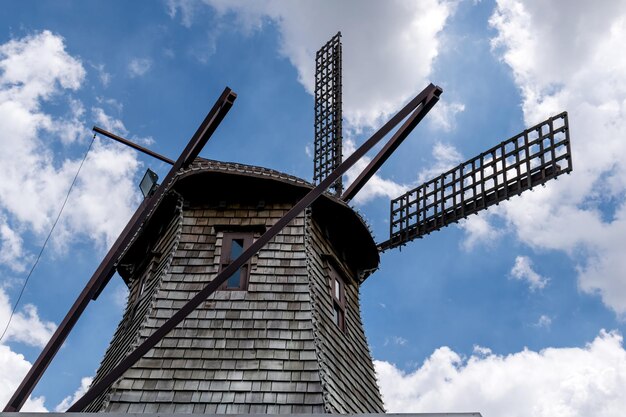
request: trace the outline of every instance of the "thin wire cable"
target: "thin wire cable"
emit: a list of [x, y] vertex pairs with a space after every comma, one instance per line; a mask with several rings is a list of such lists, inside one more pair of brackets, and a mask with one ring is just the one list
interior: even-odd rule
[[27, 284], [33, 272], [39, 261], [48, 242], [60, 218], [68, 200], [71, 192], [75, 184], [84, 163], [92, 147], [96, 137], [95, 133], [76, 173], [65, 197], [65, 199], [53, 224], [40, 250], [38, 255], [27, 276], [23, 284], [18, 297], [14, 305], [8, 321], [0, 337], [0, 343], [3, 339], [10, 326], [12, 319], [16, 311]]

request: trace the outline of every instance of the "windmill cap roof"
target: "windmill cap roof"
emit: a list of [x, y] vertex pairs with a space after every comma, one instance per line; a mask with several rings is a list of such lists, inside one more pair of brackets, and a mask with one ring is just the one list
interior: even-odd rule
[[[169, 188], [179, 193], [188, 201], [204, 201], [244, 204], [257, 205], [260, 201], [270, 205], [274, 202], [295, 203], [312, 189], [315, 185], [303, 179], [271, 169], [250, 165], [197, 158], [194, 162], [186, 168], [179, 171]], [[379, 254], [373, 237], [364, 219], [344, 201], [329, 193], [325, 193], [312, 204], [312, 215], [320, 224], [339, 255], [354, 272], [365, 272], [378, 268]], [[135, 240], [144, 232], [156, 226], [150, 224], [158, 222], [158, 207], [148, 224], [143, 226]], [[362, 279], [367, 278], [367, 273], [362, 275]], [[162, 200], [158, 206], [165, 205]]]
[[[189, 167], [178, 174], [174, 188], [187, 197], [197, 189], [196, 179], [202, 183], [209, 181], [213, 199], [220, 196], [228, 201], [242, 201], [249, 200], [252, 204], [264, 199], [267, 203], [281, 199], [292, 199], [294, 204], [316, 185], [298, 177], [268, 168], [238, 163], [217, 161], [201, 158], [197, 158]], [[338, 253], [341, 253], [356, 271], [372, 270], [378, 267], [379, 256], [376, 244], [365, 220], [344, 201], [329, 193], [325, 193], [313, 203], [313, 215], [327, 228], [330, 238]]]

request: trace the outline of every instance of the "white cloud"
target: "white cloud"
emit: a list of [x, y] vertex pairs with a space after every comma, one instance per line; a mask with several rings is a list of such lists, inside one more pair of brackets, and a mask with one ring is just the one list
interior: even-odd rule
[[[436, 0], [411, 1], [407, 0], [395, 0], [383, 2], [372, 0], [349, 0], [338, 2], [332, 0], [295, 2], [282, 0], [246, 1], [205, 0], [204, 3], [214, 7], [219, 15], [234, 12], [241, 29], [248, 32], [261, 28], [268, 20], [275, 24], [280, 33], [281, 51], [291, 62], [298, 71], [300, 81], [309, 92], [313, 93], [315, 52], [338, 31], [342, 30], [344, 107], [347, 125], [352, 127], [377, 126], [380, 121], [399, 108], [402, 103], [420, 91], [427, 85], [434, 59], [438, 56], [440, 44], [439, 38], [448, 18], [454, 11], [456, 1]], [[169, 0], [168, 11], [173, 18], [179, 11], [184, 25], [192, 25], [194, 12], [201, 4], [196, 1]]]
[[[0, 124], [4, 127], [0, 133], [0, 179], [0, 217], [3, 221], [1, 244], [16, 256], [20, 254], [19, 237], [13, 236], [15, 232], [31, 231], [40, 236], [47, 232], [60, 207], [80, 163], [80, 159], [61, 159], [58, 155], [58, 144], [75, 145], [80, 134], [86, 131], [83, 125], [84, 110], [81, 101], [69, 98], [68, 103], [68, 117], [56, 118], [42, 109], [49, 99], [79, 88], [84, 78], [84, 70], [80, 62], [66, 53], [62, 38], [47, 31], [40, 33], [0, 45]], [[66, 246], [70, 241], [87, 237], [104, 247], [113, 241], [130, 215], [139, 198], [132, 180], [139, 166], [135, 155], [129, 150], [115, 144], [96, 142], [82, 171], [52, 240], [58, 248]], [[106, 120], [108, 126], [123, 129], [121, 122], [109, 117], [97, 108], [93, 113], [99, 122]], [[87, 144], [83, 142], [79, 145], [83, 153]]]
[[463, 112], [465, 109], [465, 105], [457, 102], [448, 103], [445, 99], [438, 102], [436, 106], [430, 111], [427, 120], [435, 129], [439, 129], [448, 132], [454, 130], [456, 127], [456, 121], [455, 119], [457, 114]]
[[[489, 213], [482, 212], [478, 215], [469, 217], [459, 222], [459, 227], [467, 233], [465, 237], [461, 242], [461, 246], [465, 251], [470, 251], [479, 245], [483, 245], [491, 248], [499, 239], [504, 234], [502, 230], [495, 227], [487, 220]], [[493, 211], [493, 208], [489, 209]]]
[[[10, 341], [19, 342], [34, 346], [43, 347], [48, 341], [56, 327], [55, 323], [43, 321], [39, 318], [36, 307], [28, 303], [12, 317], [11, 323], [1, 343]], [[14, 352], [4, 344], [0, 344], [0, 409], [4, 407], [32, 365], [20, 354]], [[4, 330], [9, 319], [12, 308], [10, 301], [3, 288], [0, 286], [0, 333]], [[32, 411], [43, 412], [47, 411], [44, 406], [44, 397], [29, 398], [21, 411]]]
[[[96, 101], [101, 105], [105, 105], [109, 108], [115, 111], [116, 113], [121, 114], [124, 108], [124, 104], [113, 98], [96, 97]], [[91, 109], [93, 113], [96, 113], [96, 109], [101, 110], [105, 117], [106, 115], [103, 109], [95, 107]]]
[[473, 348], [473, 352], [475, 356], [481, 357], [485, 357], [492, 354], [492, 350], [488, 348], [478, 345], [474, 345]]
[[569, 112], [574, 173], [501, 205], [495, 216], [504, 218], [521, 241], [533, 247], [561, 250], [569, 254], [577, 264], [579, 286], [582, 291], [599, 295], [604, 303], [620, 316], [626, 314], [626, 259], [623, 255], [626, 251], [626, 146], [624, 135], [626, 129], [626, 54], [620, 53], [626, 39], [626, 1], [592, 3], [560, 0], [548, 3], [537, 0], [499, 0], [489, 23], [498, 31], [493, 41], [494, 50], [512, 70], [515, 81], [521, 91], [524, 117], [528, 126], [563, 110]]
[[[7, 346], [0, 344], [0, 408], [4, 408], [28, 371], [32, 366], [29, 362], [25, 360], [24, 356], [14, 352]], [[44, 405], [45, 397], [37, 397], [33, 398], [29, 396], [21, 410], [24, 412], [48, 412]]]
[[93, 65], [92, 63], [92, 67], [97, 71], [98, 75], [98, 77], [102, 85], [106, 88], [110, 84], [111, 78], [111, 74], [106, 71], [104, 64]]
[[405, 346], [408, 342], [408, 340], [400, 336], [394, 336], [390, 337], [387, 337], [384, 342], [384, 346], [394, 345], [399, 346]]
[[438, 142], [434, 144], [432, 151], [432, 164], [429, 166], [421, 170], [418, 174], [417, 182], [420, 184], [436, 177], [458, 165], [462, 160], [462, 156], [453, 145]]
[[[45, 166], [51, 162], [52, 157], [38, 137], [39, 131], [50, 130], [54, 122], [51, 116], [39, 110], [41, 101], [58, 94], [61, 86], [73, 89], [78, 88], [85, 74], [80, 63], [64, 53], [62, 40], [49, 32], [39, 34], [19, 40], [14, 40], [0, 46], [0, 108], [0, 122], [3, 127], [0, 137], [0, 144], [3, 150], [0, 156], [0, 176], [3, 180], [0, 184], [0, 207], [15, 215], [22, 221], [29, 221], [35, 229], [41, 230], [46, 221], [46, 212], [37, 212], [35, 201], [24, 201], [24, 197], [29, 198], [48, 197], [57, 191], [55, 183], [44, 184], [47, 176], [54, 168]], [[15, 68], [24, 68], [19, 73]], [[53, 175], [53, 181], [59, 176]], [[37, 184], [37, 176], [41, 182]]]
[[[29, 304], [25, 304], [21, 309], [16, 311], [4, 336], [3, 342], [12, 341], [25, 343], [34, 346], [43, 347], [50, 339], [57, 326], [53, 322], [43, 321], [39, 317], [36, 306]], [[4, 331], [11, 315], [11, 312], [13, 307], [4, 289], [0, 286], [0, 332]]]
[[132, 141], [141, 145], [148, 146], [155, 144], [156, 142], [154, 138], [150, 136], [145, 137], [141, 137], [133, 135], [132, 137]]
[[[40, 101], [50, 98], [58, 93], [59, 88], [74, 90], [79, 88], [85, 76], [85, 72], [80, 62], [66, 53], [64, 49], [63, 38], [48, 31], [43, 32], [17, 40], [12, 40], [0, 46], [0, 100], [4, 106], [7, 101], [18, 102], [30, 109], [37, 108]], [[45, 123], [43, 119], [36, 120]]]
[[199, 3], [199, 2], [192, 0], [167, 0], [166, 4], [168, 11], [169, 16], [174, 19], [180, 12], [181, 22], [184, 26], [188, 28], [192, 26], [193, 20], [193, 16]]
[[152, 61], [147, 58], [134, 58], [129, 62], [128, 67], [129, 74], [131, 78], [142, 76], [146, 74], [150, 70], [152, 66]]
[[[134, 176], [140, 166], [135, 155], [120, 145], [103, 142], [97, 139], [94, 144], [89, 157], [84, 166], [71, 198], [71, 203], [66, 206], [64, 213], [64, 222], [63, 227], [55, 231], [55, 242], [71, 242], [73, 236], [85, 235], [92, 241], [103, 247], [107, 247], [112, 244], [130, 217], [138, 199]], [[78, 161], [74, 161], [72, 168], [76, 171]], [[116, 203], [111, 205], [111, 199], [114, 195]]]
[[55, 408], [55, 412], [64, 412], [79, 399], [87, 392], [93, 380], [93, 377], [85, 377], [81, 379], [81, 383], [78, 389], [71, 395], [64, 398]]
[[549, 316], [545, 315], [541, 315], [538, 320], [534, 325], [535, 327], [549, 329], [552, 323], [552, 319]]
[[549, 281], [549, 279], [538, 274], [532, 267], [533, 263], [531, 259], [525, 256], [517, 256], [513, 267], [510, 272], [512, 278], [523, 281], [526, 281], [531, 291], [545, 288], [545, 287]]
[[70, 145], [80, 140], [85, 134], [85, 129], [81, 122], [85, 112], [83, 104], [79, 100], [68, 98], [68, 105], [69, 108], [65, 117], [57, 118], [49, 127], [49, 132], [56, 134], [64, 145]]
[[[365, 185], [358, 193], [352, 201], [357, 204], [363, 204], [375, 198], [380, 197], [394, 198], [408, 190], [410, 186], [400, 184], [388, 179], [384, 179], [378, 174], [374, 174]], [[350, 169], [346, 172], [346, 188], [352, 183], [371, 161], [371, 157], [364, 156]], [[356, 150], [355, 142], [348, 138], [344, 142], [343, 146], [344, 155], [348, 156]]]
[[602, 332], [593, 341], [582, 348], [548, 348], [537, 352], [526, 349], [509, 355], [498, 355], [485, 348], [479, 348], [468, 358], [464, 358], [447, 347], [438, 348], [416, 371], [406, 373], [387, 362], [375, 361], [376, 371], [388, 412], [481, 412], [483, 416], [520, 417], [553, 417], [622, 416], [626, 405], [626, 398], [623, 394], [623, 388], [626, 381], [626, 351], [622, 346], [622, 337], [617, 332]]
[[4, 265], [16, 272], [22, 272], [26, 270], [25, 266], [28, 259], [25, 259], [25, 256], [23, 246], [23, 240], [7, 223], [5, 218], [0, 217], [0, 265]]

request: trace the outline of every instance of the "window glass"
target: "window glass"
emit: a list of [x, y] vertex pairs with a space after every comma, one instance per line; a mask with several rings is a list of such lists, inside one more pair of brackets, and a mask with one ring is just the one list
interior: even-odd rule
[[[231, 262], [239, 257], [243, 251], [244, 247], [244, 239], [232, 239], [230, 247], [230, 260]], [[238, 268], [238, 270], [229, 277], [226, 283], [226, 288], [240, 288], [242, 280], [242, 273], [245, 266]]]
[[232, 261], [233, 260], [240, 256], [243, 251], [244, 243], [244, 239], [232, 239], [231, 244], [230, 260]]
[[[227, 232], [223, 234], [220, 262], [220, 270], [226, 268], [231, 262], [239, 257], [252, 243], [253, 237], [253, 233], [237, 233]], [[230, 276], [222, 286], [221, 289], [238, 290], [246, 290], [249, 276], [249, 262], [241, 267]]]

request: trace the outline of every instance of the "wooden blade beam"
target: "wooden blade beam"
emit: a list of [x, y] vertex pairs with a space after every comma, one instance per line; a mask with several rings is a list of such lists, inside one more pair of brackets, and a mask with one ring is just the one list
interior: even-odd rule
[[160, 327], [140, 344], [137, 348], [126, 356], [123, 360], [88, 391], [66, 411], [70, 412], [77, 412], [83, 409], [103, 392], [161, 340], [214, 292], [234, 273], [259, 251], [266, 244], [280, 232], [283, 228], [317, 199], [363, 156], [425, 100], [424, 95], [432, 90], [431, 85], [412, 100], [332, 172], [300, 200], [281, 218], [272, 226], [235, 260], [225, 268], [209, 283]]
[[431, 232], [437, 230], [468, 216], [564, 174], [572, 171], [571, 153], [567, 113], [563, 112], [532, 127], [450, 170], [391, 201], [390, 226], [390, 239], [377, 245], [381, 252], [402, 245]]
[[355, 180], [351, 184], [341, 197], [345, 201], [351, 200], [384, 163], [426, 115], [430, 110], [438, 101], [443, 90], [439, 87], [430, 84], [422, 93], [424, 98], [421, 104], [405, 122], [401, 128], [394, 135]]
[[114, 140], [155, 158], [172, 165], [176, 162], [168, 158], [146, 148], [136, 144], [124, 138], [107, 131], [97, 126], [93, 126], [92, 130], [97, 133], [101, 134]]
[[19, 411], [72, 329], [79, 318], [86, 308], [91, 299], [95, 300], [114, 274], [119, 257], [144, 221], [148, 220], [157, 205], [177, 173], [182, 168], [186, 168], [197, 156], [232, 106], [236, 98], [236, 94], [227, 87], [223, 92], [197, 130], [165, 178], [161, 187], [150, 197], [144, 200], [132, 217], [86, 285], [61, 323], [5, 407], [3, 412], [12, 412]]

